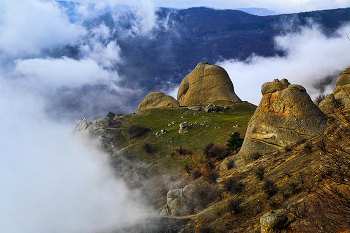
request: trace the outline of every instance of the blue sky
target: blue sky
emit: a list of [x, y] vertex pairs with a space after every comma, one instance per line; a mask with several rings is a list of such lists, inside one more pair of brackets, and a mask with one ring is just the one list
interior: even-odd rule
[[230, 9], [252, 7], [267, 8], [271, 10], [275, 11], [279, 13], [290, 13], [306, 11], [310, 11], [328, 9], [341, 8], [350, 7], [350, 0], [287, 0], [283, 1], [279, 0], [229, 0], [231, 1], [223, 0], [190, 0], [192, 1], [184, 0], [171, 1], [159, 0], [76, 0], [76, 2], [88, 3], [109, 4], [128, 4], [141, 6], [152, 5], [158, 7], [162, 6], [165, 7], [182, 8], [186, 8], [198, 6], [207, 6], [215, 8], [224, 9]]

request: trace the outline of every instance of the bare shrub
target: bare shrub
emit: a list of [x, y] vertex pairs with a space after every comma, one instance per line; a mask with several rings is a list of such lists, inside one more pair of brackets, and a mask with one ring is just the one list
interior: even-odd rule
[[327, 152], [326, 144], [324, 139], [321, 139], [316, 145], [321, 151], [322, 152]]
[[191, 201], [194, 206], [194, 208], [198, 210], [204, 208], [213, 201], [217, 197], [218, 193], [216, 190], [214, 185], [212, 184], [207, 183], [202, 182], [204, 183], [197, 184], [193, 192], [192, 199]]
[[204, 177], [208, 182], [209, 183], [213, 184], [217, 182], [216, 181], [219, 177], [219, 173], [215, 170], [208, 170], [206, 174], [205, 173]]
[[207, 160], [207, 161], [205, 165], [207, 170], [211, 170], [215, 169], [215, 160]]
[[229, 201], [227, 208], [228, 212], [232, 214], [237, 214], [241, 212], [241, 206], [240, 206], [242, 202], [242, 200], [243, 199], [237, 198], [234, 199]]
[[304, 153], [308, 154], [312, 152], [312, 144], [313, 143], [309, 142], [305, 144], [303, 149]]
[[209, 153], [210, 149], [214, 146], [214, 143], [212, 142], [208, 143], [203, 149], [203, 153], [206, 158], [211, 158], [210, 153], [210, 151]]
[[134, 125], [132, 126], [127, 129], [127, 133], [129, 134], [130, 138], [130, 139], [139, 138], [140, 138], [147, 134], [150, 130], [149, 128], [140, 126], [138, 125]]
[[257, 152], [253, 153], [250, 155], [250, 157], [252, 160], [256, 160], [260, 158], [262, 155], [261, 153]]
[[183, 148], [180, 146], [179, 148], [175, 149], [175, 152], [179, 154], [180, 155], [191, 155], [192, 153], [192, 152], [184, 148]]
[[202, 176], [202, 173], [197, 169], [195, 169], [191, 171], [190, 175], [193, 180], [195, 180]]
[[[343, 153], [339, 152], [330, 154], [325, 164], [326, 169], [320, 171], [320, 175], [323, 176], [321, 181], [314, 186], [316, 197], [298, 205], [296, 211], [301, 219], [303, 219], [297, 226], [297, 232], [304, 232], [308, 229], [312, 229], [307, 232], [346, 232], [350, 227], [350, 186], [349, 182], [350, 176], [350, 156], [345, 152]], [[344, 148], [338, 148], [340, 152]]]
[[268, 195], [268, 199], [269, 198], [276, 194], [278, 190], [277, 187], [277, 186], [274, 181], [269, 180], [265, 180], [263, 187], [263, 191]]
[[235, 164], [235, 161], [232, 159], [230, 159], [227, 163], [227, 168], [230, 169], [234, 168]]
[[185, 164], [184, 169], [186, 173], [190, 174], [191, 168], [188, 164]]
[[327, 95], [323, 94], [318, 95], [316, 98], [315, 98], [313, 102], [314, 102], [314, 104], [318, 105], [319, 103], [325, 99]]
[[230, 154], [230, 152], [226, 150], [226, 148], [222, 146], [218, 145], [214, 145], [213, 143], [209, 143], [203, 150], [203, 152], [205, 156], [207, 159], [214, 158], [218, 160], [221, 160], [229, 156]]
[[264, 166], [261, 166], [257, 167], [254, 171], [255, 176], [259, 179], [262, 180], [264, 179], [265, 171], [266, 168]]
[[237, 178], [232, 177], [227, 179], [223, 182], [224, 188], [224, 190], [231, 193], [236, 194], [238, 194], [242, 192], [245, 186], [243, 182], [237, 179]]
[[290, 189], [292, 194], [296, 194], [298, 190], [299, 183], [295, 182], [292, 182], [288, 184], [289, 188]]

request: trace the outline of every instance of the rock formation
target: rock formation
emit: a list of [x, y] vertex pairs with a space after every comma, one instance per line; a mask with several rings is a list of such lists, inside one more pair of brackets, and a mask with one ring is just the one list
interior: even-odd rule
[[327, 96], [325, 100], [324, 100], [319, 103], [319, 107], [323, 112], [328, 114], [332, 112], [336, 107], [338, 105], [340, 106], [342, 110], [346, 110], [346, 111], [350, 109], [350, 67], [349, 67], [345, 69], [343, 73], [338, 80], [337, 79], [336, 85], [332, 93]]
[[276, 232], [277, 230], [287, 226], [289, 224], [295, 220], [295, 216], [292, 214], [287, 214], [287, 211], [284, 209], [281, 209], [277, 210], [271, 210], [270, 212], [263, 215], [260, 220], [261, 229], [261, 233], [269, 233]]
[[192, 211], [192, 204], [191, 204], [193, 192], [195, 187], [193, 184], [188, 184], [190, 185], [186, 185], [183, 189], [176, 189], [170, 190], [167, 194], [167, 203], [163, 208], [161, 214], [162, 215], [178, 216], [189, 215]]
[[146, 96], [144, 100], [140, 103], [136, 111], [136, 113], [140, 114], [141, 113], [145, 110], [152, 108], [176, 108], [180, 106], [178, 101], [174, 98], [170, 96], [164, 94], [160, 92], [152, 92]]
[[249, 155], [256, 152], [262, 153], [268, 153], [280, 149], [289, 144], [292, 144], [304, 138], [310, 138], [322, 132], [326, 126], [326, 115], [314, 104], [304, 88], [299, 85], [292, 85], [286, 80], [280, 80], [275, 79], [273, 82], [269, 82], [262, 85], [262, 90], [263, 97], [253, 116], [249, 122], [245, 138], [241, 149], [239, 155]]
[[205, 105], [221, 100], [236, 102], [242, 102], [239, 97], [235, 94], [234, 89], [232, 82], [227, 73], [224, 69], [219, 66], [209, 64], [209, 63], [204, 62], [198, 64], [194, 70], [185, 77], [181, 83], [178, 91], [177, 98], [181, 106], [196, 105]]

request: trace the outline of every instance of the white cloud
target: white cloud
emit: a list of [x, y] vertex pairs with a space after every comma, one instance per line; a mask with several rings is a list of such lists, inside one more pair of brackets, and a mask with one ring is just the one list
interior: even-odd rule
[[66, 16], [61, 13], [61, 11], [55, 2], [51, 1], [23, 0], [6, 0], [4, 1], [0, 1], [0, 7], [1, 11], [0, 18], [0, 49], [1, 53], [11, 56], [36, 55], [40, 54], [41, 50], [50, 47], [70, 44], [74, 44], [86, 33], [84, 28], [82, 26], [75, 24], [71, 24]]
[[89, 147], [85, 147], [69, 135], [73, 126], [69, 124], [58, 124], [52, 119], [47, 119], [43, 110], [44, 102], [42, 98], [33, 94], [21, 80], [11, 81], [0, 76], [0, 108], [4, 114], [0, 114], [0, 125], [1, 129], [0, 138], [0, 190], [0, 232], [13, 233], [36, 233], [59, 232], [71, 233], [84, 232], [102, 232], [138, 222], [151, 212], [142, 204], [137, 193], [128, 190], [123, 182], [115, 178], [109, 164], [107, 155]]
[[[303, 28], [300, 33], [294, 33], [275, 38], [276, 46], [281, 49], [287, 52], [287, 56], [267, 58], [256, 56], [252, 56], [247, 62], [243, 62], [232, 60], [219, 63], [228, 72], [235, 87], [235, 92], [242, 100], [246, 100], [255, 104], [259, 104], [261, 97], [260, 87], [263, 83], [272, 81], [274, 79], [281, 79], [286, 78], [291, 83], [303, 85], [311, 96], [314, 97], [319, 94], [314, 85], [318, 83], [324, 78], [329, 75], [334, 75], [335, 72], [342, 70], [349, 66], [350, 56], [350, 44], [345, 33], [350, 31], [350, 26], [344, 26], [337, 31], [337, 36], [327, 38], [320, 30], [317, 26]], [[325, 92], [329, 93], [333, 90], [334, 86], [328, 86]]]
[[218, 0], [214, 1], [210, 0], [190, 0], [192, 1], [184, 0], [173, 1], [157, 0], [142, 1], [136, 0], [115, 0], [74, 0], [77, 1], [87, 3], [95, 3], [99, 2], [108, 3], [134, 5], [139, 5], [145, 2], [150, 3], [157, 7], [189, 8], [191, 7], [206, 6], [214, 8], [223, 9], [231, 9], [253, 7], [267, 8], [275, 11], [281, 13], [293, 13], [305, 11], [310, 11], [328, 9], [341, 8], [350, 7], [350, 0], [337, 0], [333, 1], [325, 0], [288, 0], [284, 1], [276, 0], [234, 0], [236, 1]]
[[40, 87], [58, 87], [62, 86], [77, 87], [87, 84], [105, 83], [109, 81], [118, 81], [118, 77], [116, 73], [110, 72], [100, 67], [97, 61], [89, 58], [80, 60], [76, 60], [66, 57], [57, 59], [49, 58], [44, 59], [40, 58], [35, 59], [19, 60], [15, 61], [16, 65], [15, 76], [21, 76], [31, 82], [35, 83]]

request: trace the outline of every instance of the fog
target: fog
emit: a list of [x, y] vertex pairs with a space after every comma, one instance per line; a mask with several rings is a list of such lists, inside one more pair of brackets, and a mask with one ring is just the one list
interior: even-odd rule
[[116, 178], [109, 164], [108, 155], [96, 150], [72, 136], [72, 124], [57, 123], [52, 119], [48, 119], [43, 111], [44, 101], [31, 93], [26, 84], [19, 80], [12, 82], [0, 76], [0, 106], [2, 110], [0, 117], [1, 132], [0, 137], [0, 190], [0, 231], [9, 233], [86, 232], [100, 232], [113, 229], [140, 221], [151, 211], [142, 204], [141, 198], [136, 191], [131, 191], [127, 189], [123, 181]]
[[63, 232], [67, 233], [90, 232], [107, 232], [130, 225], [142, 223], [146, 216], [152, 213], [151, 209], [143, 204], [143, 200], [137, 190], [130, 191], [121, 179], [117, 178], [109, 163], [108, 155], [89, 146], [89, 142], [75, 138], [72, 132], [75, 121], [59, 121], [47, 112], [52, 94], [63, 88], [72, 89], [94, 84], [105, 85], [122, 95], [132, 94], [132, 90], [119, 86], [118, 82], [122, 79], [112, 67], [112, 63], [120, 61], [118, 45], [113, 42], [105, 44], [99, 43], [97, 37], [108, 36], [109, 32], [101, 28], [96, 28], [93, 46], [84, 46], [84, 56], [77, 59], [65, 57], [54, 58], [47, 56], [45, 51], [70, 44], [75, 46], [87, 32], [81, 25], [70, 22], [55, 2], [34, 0], [28, 1], [0, 1], [0, 113], [0, 232], [13, 233], [32, 233]]
[[265, 82], [270, 82], [276, 79], [288, 79], [290, 83], [303, 85], [311, 97], [314, 98], [320, 94], [328, 94], [332, 92], [336, 81], [344, 69], [349, 66], [350, 56], [350, 42], [347, 37], [346, 33], [350, 31], [350, 25], [345, 25], [340, 28], [331, 36], [326, 36], [318, 25], [310, 22], [309, 26], [303, 28], [298, 32], [286, 34], [275, 38], [275, 42], [276, 48], [286, 52], [286, 56], [282, 57], [270, 57], [266, 58], [253, 55], [245, 61], [227, 60], [217, 64], [226, 69], [234, 85], [236, 94], [242, 99], [258, 105], [261, 98], [261, 85]]

